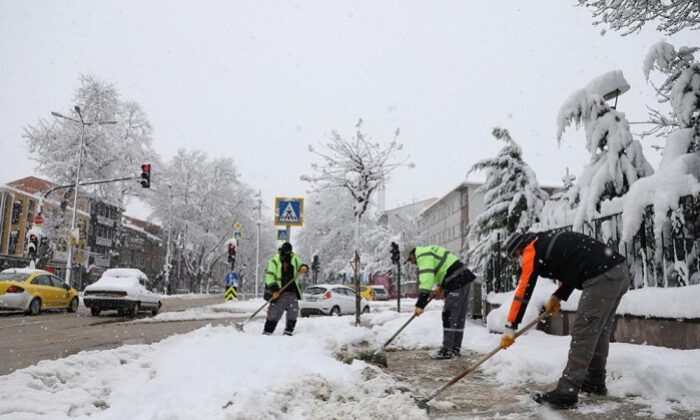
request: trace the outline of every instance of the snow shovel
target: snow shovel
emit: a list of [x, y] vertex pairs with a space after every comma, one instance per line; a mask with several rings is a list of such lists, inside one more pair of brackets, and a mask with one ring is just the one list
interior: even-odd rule
[[[245, 324], [246, 324], [250, 321], [261, 311], [273, 300], [271, 299], [267, 301], [258, 309], [250, 316], [243, 322], [239, 324], [235, 322], [233, 323], [237, 330], [241, 332], [244, 332], [243, 328]], [[293, 283], [293, 280], [283, 286], [279, 291], [280, 294], [291, 284]]]
[[[499, 345], [488, 353], [484, 355], [461, 372], [440, 388], [433, 392], [429, 397], [422, 399], [416, 401], [419, 407], [429, 410], [429, 407], [428, 403], [435, 398], [445, 390], [459, 381], [469, 374], [473, 372], [482, 364], [492, 357], [503, 348]], [[526, 325], [514, 334], [515, 338], [519, 337], [545, 319], [549, 315], [546, 311], [542, 313], [535, 319]]]
[[[364, 352], [359, 355], [360, 359], [376, 364], [383, 367], [388, 367], [385, 349], [416, 317], [414, 313], [387, 341], [380, 348], [380, 349], [374, 352]], [[443, 284], [463, 273], [463, 272], [467, 270], [467, 266], [465, 265], [453, 273], [443, 281]], [[426, 303], [426, 307], [435, 297], [435, 293], [432, 293]]]
[[[388, 367], [385, 349], [416, 317], [414, 313], [386, 342], [381, 346], [379, 350], [372, 352], [364, 352], [359, 355], [360, 359], [376, 364], [383, 367]], [[426, 303], [426, 305], [432, 301], [435, 296], [433, 293], [429, 298]]]

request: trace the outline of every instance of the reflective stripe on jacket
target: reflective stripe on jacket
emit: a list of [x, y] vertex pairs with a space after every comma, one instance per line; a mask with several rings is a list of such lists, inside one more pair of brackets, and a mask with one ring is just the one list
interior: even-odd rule
[[[276, 286], [278, 290], [282, 288], [282, 268], [283, 266], [279, 252], [277, 252], [274, 257], [269, 260], [265, 278], [265, 284], [268, 286]], [[301, 290], [299, 282], [299, 270], [303, 263], [301, 259], [294, 253], [292, 253], [291, 264], [293, 268], [294, 277], [294, 281], [297, 291], [298, 296], [301, 296]], [[290, 290], [291, 285], [285, 290]]]
[[437, 246], [425, 246], [421, 247], [417, 247], [415, 252], [419, 283], [419, 290], [423, 292], [429, 292], [437, 285], [442, 285], [446, 275], [447, 271], [455, 262], [460, 261], [457, 257], [445, 248]]

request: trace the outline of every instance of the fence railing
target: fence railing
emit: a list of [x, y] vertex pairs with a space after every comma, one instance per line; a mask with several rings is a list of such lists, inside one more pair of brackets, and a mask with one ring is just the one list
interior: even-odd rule
[[[700, 227], [700, 197], [686, 196], [680, 199], [678, 209], [667, 214], [660, 229], [655, 229], [653, 208], [649, 205], [644, 211], [640, 228], [631, 241], [622, 241], [622, 213], [617, 213], [585, 222], [582, 228], [583, 233], [605, 243], [625, 256], [631, 272], [632, 288], [650, 287], [678, 287], [700, 283], [700, 257], [698, 250]], [[516, 262], [504, 256], [501, 250], [501, 241], [497, 241], [485, 274], [486, 292], [508, 292], [516, 288], [519, 272], [519, 268]], [[564, 226], [551, 231], [572, 230], [572, 226]]]

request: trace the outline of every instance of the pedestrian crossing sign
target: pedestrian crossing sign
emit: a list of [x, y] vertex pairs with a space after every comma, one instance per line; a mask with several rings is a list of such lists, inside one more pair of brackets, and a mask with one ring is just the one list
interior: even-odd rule
[[275, 197], [275, 225], [294, 226], [303, 226], [303, 216], [304, 198], [293, 198]]

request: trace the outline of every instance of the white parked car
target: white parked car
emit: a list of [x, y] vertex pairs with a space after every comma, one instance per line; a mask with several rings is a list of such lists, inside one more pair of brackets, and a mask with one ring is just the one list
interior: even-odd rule
[[[300, 311], [302, 317], [313, 315], [332, 315], [355, 314], [355, 291], [347, 286], [322, 284], [310, 286], [305, 289], [300, 304]], [[368, 313], [370, 310], [369, 302], [362, 297], [361, 302], [362, 313]]]
[[138, 269], [120, 268], [116, 269], [108, 269], [98, 281], [86, 287], [83, 296], [83, 301], [86, 307], [90, 308], [92, 315], [97, 316], [104, 310], [117, 310], [120, 315], [136, 316], [141, 311], [150, 311], [152, 315], [156, 315], [162, 305], [160, 294], [152, 292], [150, 283], [146, 275]]

